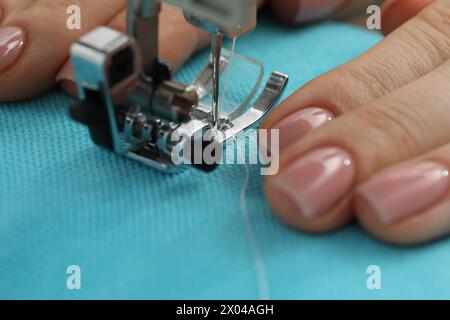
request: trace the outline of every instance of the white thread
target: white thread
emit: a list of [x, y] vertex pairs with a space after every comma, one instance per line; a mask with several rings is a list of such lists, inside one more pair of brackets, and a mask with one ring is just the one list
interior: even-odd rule
[[[262, 300], [270, 300], [270, 294], [266, 269], [259, 245], [256, 239], [255, 233], [250, 219], [250, 215], [247, 209], [245, 198], [250, 180], [250, 169], [248, 164], [244, 164], [245, 172], [244, 182], [243, 183], [240, 194], [240, 205], [241, 215], [243, 220], [246, 233], [249, 240], [252, 253], [254, 260], [258, 283], [259, 299]], [[219, 108], [222, 109], [225, 98], [225, 93], [227, 88], [231, 65], [233, 59], [236, 46], [236, 36], [233, 40], [231, 52], [229, 60], [227, 73], [225, 77], [223, 92], [219, 102]], [[239, 152], [243, 151], [234, 133], [234, 131], [232, 136]]]
[[[270, 294], [268, 281], [267, 274], [264, 262], [258, 242], [257, 242], [252, 223], [251, 224], [250, 215], [247, 209], [246, 203], [246, 199], [245, 199], [251, 175], [250, 174], [250, 169], [248, 164], [245, 164], [245, 176], [240, 195], [240, 204], [241, 214], [243, 219], [246, 232], [250, 243], [251, 249], [255, 263], [255, 266], [258, 280], [259, 294], [259, 300], [270, 300]], [[240, 145], [235, 135], [232, 135], [236, 145], [240, 150], [242, 152]]]

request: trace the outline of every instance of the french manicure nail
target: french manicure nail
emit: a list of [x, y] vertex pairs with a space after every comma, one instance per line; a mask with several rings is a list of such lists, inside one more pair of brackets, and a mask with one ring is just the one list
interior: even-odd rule
[[274, 177], [274, 187], [283, 193], [295, 203], [300, 213], [307, 218], [312, 218], [325, 212], [330, 209], [346, 196], [351, 190], [355, 176], [355, 171], [352, 159], [348, 153], [341, 149], [332, 147], [326, 147], [312, 152], [302, 157], [289, 165]]
[[330, 15], [339, 8], [343, 4], [345, 0], [300, 0], [299, 11], [296, 18], [296, 22], [301, 23], [305, 23], [320, 19]]
[[449, 184], [449, 172], [447, 168], [440, 164], [432, 162], [424, 162], [405, 166], [399, 169], [395, 169], [381, 174], [370, 180], [358, 188], [357, 193], [365, 202], [378, 216], [381, 222], [388, 224], [426, 209], [439, 201], [448, 192]]
[[314, 107], [310, 108], [306, 108], [289, 115], [272, 127], [279, 130], [279, 145], [280, 151], [284, 150], [294, 142], [299, 140], [309, 132], [314, 129], [321, 126], [334, 118], [333, 113], [321, 108]]
[[4, 27], [0, 29], [0, 72], [4, 72], [14, 65], [22, 53], [25, 41], [25, 35], [24, 31], [20, 28], [16, 27]]
[[71, 61], [69, 61], [64, 64], [64, 65], [60, 70], [57, 75], [55, 80], [59, 83], [63, 81], [65, 81], [76, 82], [75, 75], [72, 65]]

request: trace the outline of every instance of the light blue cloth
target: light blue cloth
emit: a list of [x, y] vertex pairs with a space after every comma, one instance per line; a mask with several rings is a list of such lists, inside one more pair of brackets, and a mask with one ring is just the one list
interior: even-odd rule
[[[92, 144], [85, 127], [72, 122], [67, 115], [68, 98], [59, 91], [24, 103], [0, 105], [0, 298], [249, 298], [259, 298], [255, 266], [239, 209], [239, 194], [245, 170], [240, 166], [223, 166], [210, 175], [191, 169], [176, 175], [167, 175], [102, 150]], [[402, 249], [384, 245], [372, 239], [358, 225], [351, 225], [337, 232], [322, 236], [306, 235], [289, 229], [275, 218], [265, 201], [262, 191], [262, 181], [257, 167], [253, 167], [247, 203], [267, 271], [271, 299], [334, 298], [450, 298], [450, 241], [443, 241], [413, 249]], [[291, 78], [285, 97], [309, 80], [347, 61], [376, 43], [381, 37], [352, 26], [331, 23], [304, 29], [285, 29], [265, 20], [256, 31], [238, 42], [238, 51], [265, 62], [266, 70], [278, 70], [289, 74]], [[369, 291], [366, 286], [366, 268], [370, 265], [380, 265], [382, 273], [382, 291]], [[70, 291], [66, 287], [66, 268], [70, 265], [80, 265], [82, 289]], [[177, 76], [183, 80], [191, 79], [202, 66], [207, 56], [203, 53], [195, 57]]]

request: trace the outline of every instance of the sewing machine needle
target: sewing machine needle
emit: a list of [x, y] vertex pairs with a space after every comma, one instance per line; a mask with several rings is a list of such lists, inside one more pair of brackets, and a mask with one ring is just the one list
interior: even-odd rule
[[212, 109], [212, 120], [214, 128], [217, 128], [219, 125], [219, 107], [220, 87], [219, 89], [220, 81], [220, 69], [221, 53], [223, 42], [223, 35], [219, 32], [217, 32], [212, 35], [212, 45], [211, 45], [213, 64], [213, 86]]

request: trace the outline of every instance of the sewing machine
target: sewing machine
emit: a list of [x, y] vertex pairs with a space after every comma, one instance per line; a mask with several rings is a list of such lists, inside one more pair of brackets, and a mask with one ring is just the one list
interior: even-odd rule
[[[79, 100], [70, 106], [70, 114], [73, 119], [88, 126], [92, 140], [102, 147], [156, 168], [165, 170], [180, 166], [173, 159], [174, 147], [181, 144], [185, 146], [199, 146], [203, 149], [212, 143], [219, 145], [255, 124], [269, 111], [279, 98], [288, 80], [286, 75], [276, 72], [271, 74], [261, 94], [252, 104], [247, 100], [231, 114], [225, 114], [219, 109], [220, 91], [220, 78], [230, 63], [230, 58], [222, 55], [223, 37], [234, 38], [244, 35], [255, 28], [257, 7], [254, 0], [128, 0], [127, 15], [127, 35], [107, 27], [100, 27], [83, 36], [72, 46], [71, 55], [77, 81]], [[173, 80], [170, 66], [158, 58], [158, 20], [162, 1], [182, 9], [187, 20], [195, 26], [207, 30], [211, 35], [211, 57], [206, 66], [191, 84], [183, 84]], [[206, 171], [214, 169], [217, 165], [194, 160], [193, 148], [184, 148], [182, 157], [194, 166]], [[211, 98], [204, 102], [209, 93]]]

